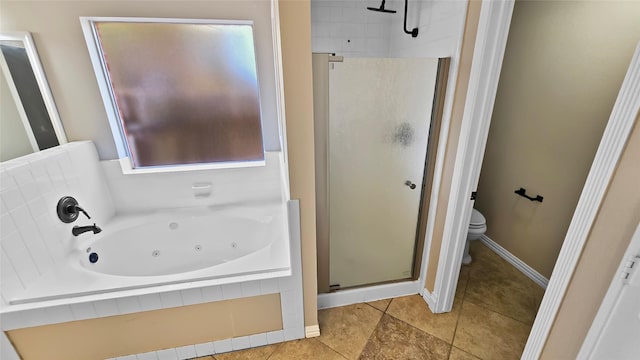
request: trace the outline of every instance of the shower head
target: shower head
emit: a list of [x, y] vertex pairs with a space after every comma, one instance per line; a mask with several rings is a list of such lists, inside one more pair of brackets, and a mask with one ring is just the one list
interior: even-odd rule
[[385, 1], [387, 0], [382, 0], [382, 2], [380, 6], [380, 8], [367, 7], [368, 10], [379, 12], [388, 13], [396, 13], [396, 11], [395, 10], [391, 10], [385, 9]]

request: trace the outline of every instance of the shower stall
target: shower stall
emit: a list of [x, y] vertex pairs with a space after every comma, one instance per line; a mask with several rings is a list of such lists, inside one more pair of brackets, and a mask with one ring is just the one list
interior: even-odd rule
[[427, 156], [430, 134], [433, 138], [432, 113], [440, 60], [429, 58], [373, 58], [343, 57], [319, 52], [313, 55], [316, 167], [317, 216], [319, 291], [323, 292], [419, 278], [419, 261], [422, 250], [418, 235], [424, 208], [429, 176], [425, 176], [425, 165], [431, 157]]

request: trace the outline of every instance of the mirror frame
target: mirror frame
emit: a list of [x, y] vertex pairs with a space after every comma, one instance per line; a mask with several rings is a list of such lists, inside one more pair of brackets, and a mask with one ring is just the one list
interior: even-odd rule
[[[24, 45], [29, 61], [37, 82], [39, 89], [50, 119], [59, 144], [63, 144], [68, 142], [59, 114], [43, 69], [32, 37], [30, 33], [25, 31], [13, 31], [11, 32], [0, 32], [0, 41], [4, 40], [9, 41], [21, 41]], [[37, 143], [24, 107], [21, 101], [14, 82], [5, 59], [0, 53], [0, 67], [6, 79], [13, 99], [15, 103], [20, 117], [34, 152], [41, 151]]]

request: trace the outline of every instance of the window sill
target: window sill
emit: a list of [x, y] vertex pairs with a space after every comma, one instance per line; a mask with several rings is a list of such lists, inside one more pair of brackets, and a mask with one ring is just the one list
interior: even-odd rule
[[200, 164], [174, 165], [168, 166], [161, 166], [138, 168], [133, 168], [130, 158], [126, 157], [124, 158], [120, 158], [119, 161], [123, 174], [141, 174], [164, 173], [168, 173], [192, 171], [205, 170], [244, 168], [266, 166], [266, 160], [231, 162], [210, 163]]

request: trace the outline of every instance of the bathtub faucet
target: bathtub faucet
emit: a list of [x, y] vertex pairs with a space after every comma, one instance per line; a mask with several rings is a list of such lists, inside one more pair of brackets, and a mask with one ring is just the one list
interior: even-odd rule
[[74, 226], [72, 229], [72, 233], [74, 236], [78, 236], [83, 233], [90, 231], [93, 231], [94, 234], [98, 234], [103, 230], [100, 228], [94, 223], [93, 225], [87, 226]]

